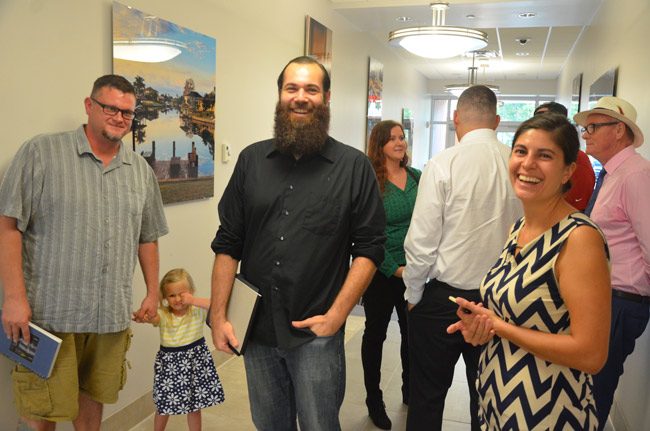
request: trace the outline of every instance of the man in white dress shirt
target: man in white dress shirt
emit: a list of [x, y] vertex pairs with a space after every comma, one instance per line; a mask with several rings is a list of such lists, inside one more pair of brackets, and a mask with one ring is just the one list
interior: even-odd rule
[[496, 96], [488, 87], [476, 85], [464, 91], [459, 98], [454, 117], [458, 144], [434, 156], [423, 170], [410, 227], [405, 242], [406, 259], [407, 263], [404, 275], [409, 312], [410, 398], [406, 430], [441, 430], [445, 398], [452, 381], [455, 366], [459, 356], [463, 355], [470, 394], [470, 406], [472, 429], [478, 429], [478, 396], [475, 386], [480, 348], [466, 343], [460, 333], [447, 334], [446, 328], [457, 320], [457, 306], [448, 300], [449, 296], [458, 296], [480, 303], [479, 285], [483, 277], [496, 261], [505, 242], [512, 223], [522, 215], [522, 209], [510, 185], [508, 170], [509, 148], [497, 140], [495, 129], [501, 120], [496, 113]]

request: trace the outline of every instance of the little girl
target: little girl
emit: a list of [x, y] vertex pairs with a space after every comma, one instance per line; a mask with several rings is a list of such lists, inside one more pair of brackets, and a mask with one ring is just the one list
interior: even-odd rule
[[160, 282], [161, 306], [156, 316], [150, 318], [146, 315], [143, 321], [160, 327], [161, 347], [155, 358], [153, 399], [157, 409], [154, 421], [154, 430], [164, 431], [170, 415], [186, 414], [190, 431], [201, 430], [201, 409], [224, 402], [224, 393], [214, 363], [203, 336], [203, 328], [210, 303], [209, 298], [194, 298], [195, 287], [190, 274], [182, 268], [169, 270]]

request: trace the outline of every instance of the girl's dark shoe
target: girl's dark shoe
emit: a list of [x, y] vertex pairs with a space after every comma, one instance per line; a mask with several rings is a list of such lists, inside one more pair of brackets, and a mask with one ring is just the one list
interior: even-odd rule
[[386, 412], [385, 405], [382, 401], [380, 404], [376, 404], [372, 406], [368, 405], [369, 416], [376, 427], [385, 430], [390, 430], [392, 426], [392, 423]]

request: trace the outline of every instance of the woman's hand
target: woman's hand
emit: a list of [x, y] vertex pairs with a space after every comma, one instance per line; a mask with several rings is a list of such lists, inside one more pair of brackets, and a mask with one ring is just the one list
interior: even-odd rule
[[399, 266], [396, 270], [393, 275], [396, 277], [401, 278], [403, 278], [403, 273], [405, 266]]
[[476, 346], [485, 344], [495, 336], [494, 324], [493, 320], [498, 318], [492, 311], [485, 308], [480, 304], [476, 304], [459, 297], [455, 299], [459, 307], [456, 313], [461, 320], [451, 325], [447, 328], [447, 332], [450, 334], [460, 331], [466, 342]]

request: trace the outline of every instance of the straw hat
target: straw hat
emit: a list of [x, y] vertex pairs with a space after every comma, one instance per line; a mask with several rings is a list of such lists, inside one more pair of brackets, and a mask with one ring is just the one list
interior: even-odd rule
[[634, 137], [633, 146], [638, 147], [643, 144], [644, 140], [643, 134], [636, 122], [637, 114], [636, 109], [628, 102], [618, 97], [606, 96], [598, 100], [597, 104], [593, 109], [577, 113], [573, 118], [576, 123], [584, 127], [588, 116], [592, 114], [600, 114], [609, 116], [624, 123], [633, 131]]

